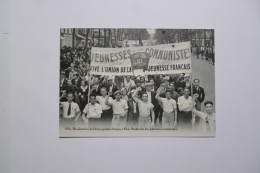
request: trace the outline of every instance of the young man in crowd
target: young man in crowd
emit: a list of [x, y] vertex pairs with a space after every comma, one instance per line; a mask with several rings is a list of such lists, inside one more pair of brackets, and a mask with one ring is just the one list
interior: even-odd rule
[[[138, 87], [136, 91], [134, 92], [132, 96], [134, 100], [138, 105], [139, 112], [138, 125], [139, 128], [149, 128], [153, 126], [154, 126], [154, 124], [155, 118], [153, 109], [154, 105], [153, 104], [148, 102], [148, 97], [147, 93], [143, 93], [142, 96], [142, 100], [138, 99], [136, 95], [137, 95], [137, 92], [142, 90], [141, 87]], [[152, 119], [151, 117], [152, 115]]]
[[[215, 133], [215, 126], [216, 128], [215, 119], [215, 113], [213, 113], [213, 102], [211, 101], [206, 101], [204, 104], [206, 112], [206, 113], [199, 111], [195, 109], [192, 110], [192, 111], [196, 117], [199, 117], [202, 121], [200, 122], [204, 122], [204, 124], [200, 123], [202, 127], [204, 130], [205, 131], [209, 133]], [[195, 117], [193, 117], [192, 122], [193, 123], [195, 123]]]
[[82, 117], [87, 127], [102, 127], [101, 124], [100, 119], [102, 111], [102, 106], [101, 108], [100, 104], [96, 103], [96, 95], [92, 94], [90, 96], [90, 103], [87, 104], [83, 111]]
[[168, 89], [171, 93], [171, 98], [175, 100], [177, 102], [179, 97], [181, 96], [175, 91], [175, 89], [174, 82], [172, 82], [171, 84], [170, 82]]
[[128, 109], [127, 122], [127, 126], [130, 127], [136, 127], [137, 125], [138, 120], [137, 113], [137, 107], [136, 103], [132, 97], [133, 93], [137, 90], [133, 89], [130, 91], [129, 98], [127, 101], [127, 102], [129, 108]]
[[[74, 95], [73, 97], [73, 95], [70, 91], [67, 95], [67, 102], [60, 102], [60, 105], [63, 109], [63, 116], [61, 120], [61, 126], [64, 127], [76, 127], [75, 121], [76, 122], [81, 113], [79, 107], [77, 103], [73, 102]], [[65, 96], [65, 94], [61, 97], [61, 98]]]
[[178, 109], [179, 107], [178, 122], [179, 126], [181, 126], [181, 128], [185, 128], [186, 129], [191, 130], [192, 126], [191, 122], [192, 118], [192, 112], [191, 105], [195, 104], [194, 103], [192, 97], [190, 96], [190, 92], [189, 88], [185, 88], [184, 91], [184, 95], [179, 97], [178, 100]]
[[121, 98], [121, 91], [117, 91], [114, 93], [115, 99], [116, 100], [110, 100], [109, 102], [109, 98], [112, 94], [112, 92], [108, 92], [108, 96], [106, 96], [105, 104], [112, 106], [113, 110], [113, 115], [112, 124], [111, 124], [113, 128], [121, 128], [126, 127], [126, 125], [128, 109], [127, 101], [122, 99]]
[[96, 95], [100, 95], [100, 91], [102, 86], [101, 86], [99, 82], [99, 78], [95, 77], [93, 79], [93, 84], [92, 84], [90, 93]]
[[152, 84], [150, 83], [146, 83], [145, 86], [145, 92], [142, 93], [146, 93], [148, 97], [148, 102], [153, 104], [154, 107], [153, 108], [155, 116], [154, 120], [155, 119], [156, 120], [159, 116], [160, 108], [161, 108], [159, 104], [158, 103], [158, 102], [156, 98], [155, 99], [156, 93], [152, 91]]
[[[105, 102], [107, 95], [107, 89], [106, 87], [102, 87], [101, 90], [101, 96], [96, 96], [96, 100], [98, 101], [102, 108], [102, 112], [101, 117], [102, 124], [104, 124], [104, 126], [109, 127], [111, 126], [111, 124], [113, 113], [111, 106], [111, 105], [106, 104]], [[109, 97], [108, 100], [108, 102], [112, 102], [112, 97]]]
[[164, 98], [160, 97], [160, 95], [162, 90], [161, 86], [158, 90], [155, 98], [159, 100], [158, 101], [162, 103], [163, 108], [162, 125], [163, 128], [174, 128], [174, 130], [177, 126], [177, 107], [176, 102], [175, 100], [171, 98], [171, 92], [170, 90], [166, 90], [165, 94], [166, 98]]
[[201, 104], [204, 100], [205, 99], [205, 95], [204, 88], [203, 88], [198, 84], [200, 84], [200, 80], [198, 79], [194, 79], [193, 88], [193, 93], [198, 93], [199, 96], [197, 98], [198, 101], [196, 107], [197, 105], [197, 110], [200, 111], [201, 109]]

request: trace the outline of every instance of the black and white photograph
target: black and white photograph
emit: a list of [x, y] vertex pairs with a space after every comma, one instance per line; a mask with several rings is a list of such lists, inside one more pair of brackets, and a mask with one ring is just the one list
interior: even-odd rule
[[254, 0], [195, 0], [65, 0], [61, 1], [47, 0], [0, 0], [0, 161], [0, 173], [217, 173], [260, 173], [260, 137], [259, 133], [260, 118], [259, 114], [260, 82], [259, 78], [260, 68], [259, 44], [260, 40], [260, 0]]
[[60, 137], [109, 137], [120, 136], [124, 137], [131, 136], [207, 136], [214, 137], [216, 128], [215, 87], [215, 56], [214, 29], [160, 29], [126, 28], [60, 28], [60, 93], [59, 97], [60, 105], [59, 123], [60, 127]]

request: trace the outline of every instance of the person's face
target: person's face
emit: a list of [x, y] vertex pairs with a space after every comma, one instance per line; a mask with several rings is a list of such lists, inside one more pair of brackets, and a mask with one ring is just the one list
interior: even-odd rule
[[82, 81], [81, 83], [81, 87], [82, 85], [84, 88], [85, 84], [85, 81]]
[[148, 95], [147, 94], [143, 94], [142, 96], [142, 100], [145, 102], [149, 101], [148, 100]]
[[116, 100], [119, 101], [121, 98], [121, 93], [120, 95], [119, 93], [115, 95]]
[[129, 77], [131, 76], [127, 76], [126, 79], [128, 82], [129, 82], [131, 78]]
[[92, 105], [95, 104], [96, 100], [96, 97], [95, 96], [91, 96], [90, 98], [90, 102]]
[[125, 88], [122, 92], [123, 95], [127, 95], [127, 90]]
[[74, 98], [72, 94], [68, 94], [67, 98], [68, 102], [72, 102], [73, 98]]
[[67, 81], [67, 83], [70, 87], [72, 84], [72, 82], [71, 81]]
[[190, 91], [188, 90], [190, 89], [184, 89], [184, 96], [187, 96], [185, 97], [189, 96]]
[[141, 83], [136, 83], [137, 88], [141, 86]]
[[107, 92], [106, 89], [102, 88], [101, 90], [101, 94], [102, 96], [106, 96]]
[[113, 84], [113, 80], [108, 80], [108, 84], [111, 85]]
[[170, 92], [166, 92], [165, 96], [166, 96], [167, 99], [171, 99], [171, 93]]
[[173, 91], [175, 89], [173, 84], [170, 84], [169, 86], [169, 90]]
[[199, 86], [199, 80], [194, 80], [194, 86]]
[[146, 91], [151, 91], [152, 89], [153, 88], [149, 85], [150, 86], [146, 86]]
[[93, 83], [96, 85], [99, 83], [99, 79], [94, 79]]
[[210, 114], [211, 114], [213, 110], [213, 106], [210, 104], [206, 104], [205, 108], [207, 113]]

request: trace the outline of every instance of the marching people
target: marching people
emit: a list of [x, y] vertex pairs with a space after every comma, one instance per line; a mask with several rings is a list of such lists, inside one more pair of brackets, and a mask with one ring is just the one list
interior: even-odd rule
[[165, 128], [176, 128], [177, 126], [177, 107], [176, 102], [175, 100], [171, 98], [171, 92], [170, 90], [166, 90], [165, 94], [166, 98], [164, 98], [160, 97], [160, 95], [162, 90], [161, 86], [158, 90], [156, 95], [155, 98], [159, 100], [158, 101], [162, 103], [163, 112], [162, 121], [162, 127]]
[[[63, 111], [63, 115], [61, 121], [61, 125], [64, 127], [76, 127], [76, 125], [75, 123], [79, 117], [81, 113], [79, 107], [77, 103], [73, 102], [73, 97], [74, 99], [73, 93], [69, 92], [67, 95], [67, 100], [69, 101], [64, 102], [60, 102], [60, 106], [62, 107]], [[66, 94], [63, 94], [60, 99], [64, 97], [65, 97]]]
[[121, 91], [116, 91], [114, 94], [115, 98], [114, 100], [110, 100], [109, 102], [109, 98], [112, 94], [112, 92], [108, 92], [108, 96], [106, 96], [106, 98], [105, 102], [107, 105], [111, 105], [113, 109], [113, 115], [112, 122], [111, 126], [114, 128], [121, 128], [126, 127], [126, 125], [128, 109], [127, 101], [122, 99], [121, 98]]
[[82, 117], [87, 127], [103, 127], [100, 120], [102, 111], [102, 106], [101, 108], [100, 104], [96, 103], [96, 95], [92, 94], [90, 96], [90, 103], [87, 104], [83, 111]]
[[133, 93], [132, 97], [134, 100], [138, 105], [139, 112], [138, 125], [139, 128], [149, 128], [154, 126], [155, 117], [153, 107], [154, 109], [154, 105], [153, 104], [148, 102], [148, 97], [147, 93], [142, 93], [142, 100], [141, 100], [136, 96], [138, 91], [140, 92], [142, 90], [141, 87], [138, 87], [136, 91]]

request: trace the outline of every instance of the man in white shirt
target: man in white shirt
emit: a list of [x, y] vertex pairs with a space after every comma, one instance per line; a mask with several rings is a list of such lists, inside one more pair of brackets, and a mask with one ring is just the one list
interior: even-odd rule
[[[113, 116], [113, 112], [111, 108], [111, 105], [106, 104], [105, 102], [107, 94], [107, 89], [106, 87], [102, 87], [101, 90], [101, 96], [96, 96], [96, 100], [98, 101], [102, 108], [101, 120], [103, 125], [106, 127], [110, 127], [111, 125], [112, 118]], [[112, 97], [109, 97], [108, 102], [112, 102]]]
[[171, 98], [171, 92], [170, 90], [166, 90], [165, 94], [166, 98], [159, 97], [162, 90], [161, 86], [158, 90], [155, 98], [159, 100], [158, 101], [162, 103], [163, 110], [162, 123], [162, 127], [165, 128], [169, 128], [176, 129], [177, 125], [177, 107], [176, 102], [175, 100]]
[[[216, 126], [215, 121], [215, 113], [213, 113], [213, 102], [211, 101], [206, 101], [204, 104], [206, 112], [206, 113], [198, 111], [199, 110], [193, 109], [192, 112], [193, 112], [195, 116], [199, 117], [201, 119], [200, 124], [202, 128], [203, 131], [208, 133], [215, 134], [215, 130]], [[192, 122], [193, 123], [195, 123], [195, 117], [193, 117]], [[202, 123], [203, 122], [205, 123]]]
[[[61, 120], [61, 126], [64, 127], [75, 127], [76, 124], [75, 123], [80, 115], [81, 113], [78, 104], [72, 101], [74, 97], [73, 94], [74, 93], [69, 92], [67, 95], [67, 102], [60, 102], [61, 107], [62, 105], [63, 111], [63, 116]], [[66, 95], [61, 96], [63, 97]]]
[[87, 104], [83, 111], [82, 117], [88, 128], [89, 127], [101, 127], [100, 120], [101, 115], [102, 111], [102, 107], [97, 103], [96, 102], [96, 95], [92, 94], [90, 96], [90, 103]]
[[128, 109], [127, 101], [123, 99], [121, 99], [121, 91], [117, 91], [114, 93], [115, 99], [116, 100], [110, 100], [109, 102], [109, 98], [112, 94], [112, 92], [109, 92], [107, 97], [106, 95], [106, 98], [105, 103], [108, 105], [112, 106], [113, 110], [113, 117], [112, 122], [111, 124], [113, 128], [122, 128], [126, 127], [126, 125]]
[[[154, 105], [152, 103], [148, 102], [148, 97], [147, 93], [143, 93], [142, 96], [142, 100], [138, 99], [136, 96], [138, 91], [140, 91], [143, 89], [140, 87], [138, 87], [136, 91], [133, 93], [132, 97], [138, 105], [139, 112], [138, 125], [139, 128], [149, 128], [153, 126], [154, 126], [155, 115], [154, 114], [154, 109], [153, 111]], [[151, 118], [150, 114], [151, 116], [152, 114], [152, 120]]]
[[178, 100], [178, 105], [179, 109], [178, 120], [179, 127], [183, 128], [188, 129], [190, 130], [192, 127], [191, 121], [192, 119], [192, 111], [191, 107], [194, 103], [192, 102], [194, 102], [191, 96], [189, 96], [190, 92], [189, 88], [186, 87], [184, 90], [184, 95], [179, 97]]

